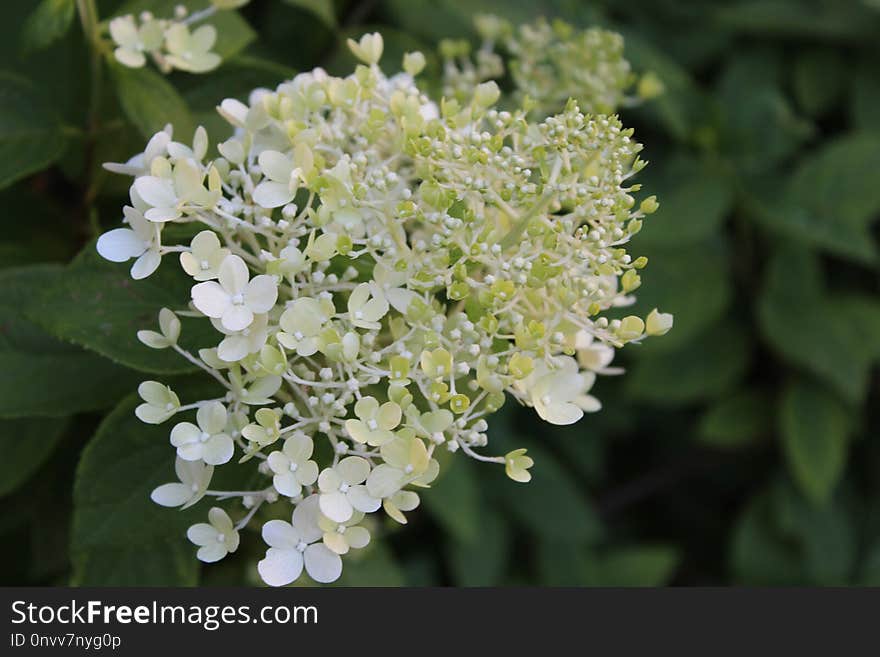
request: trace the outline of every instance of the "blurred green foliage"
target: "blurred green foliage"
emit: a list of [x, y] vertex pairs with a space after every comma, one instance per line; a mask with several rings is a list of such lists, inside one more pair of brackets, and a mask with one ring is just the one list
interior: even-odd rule
[[[385, 537], [351, 559], [341, 584], [430, 585], [880, 584], [880, 423], [876, 366], [880, 353], [877, 228], [880, 211], [880, 48], [880, 4], [874, 0], [634, 0], [619, 2], [460, 0], [253, 0], [242, 15], [222, 14], [222, 67], [206, 77], [110, 67], [96, 88], [74, 0], [4, 2], [0, 48], [0, 182], [3, 234], [0, 244], [0, 543], [2, 584], [251, 584], [260, 541], [253, 535], [243, 542], [251, 557], [200, 569], [181, 533], [190, 517], [153, 506], [147, 492], [170, 476], [172, 460], [164, 432], [135, 421], [130, 393], [147, 372], [172, 375], [176, 388], [204, 384], [179, 361], [165, 361], [133, 339], [181, 284], [169, 272], [133, 285], [123, 268], [98, 261], [91, 241], [102, 227], [116, 224], [128, 183], [101, 170], [102, 161], [124, 161], [168, 121], [185, 136], [199, 123], [220, 125], [213, 108], [220, 101], [318, 65], [341, 73], [353, 64], [343, 40], [372, 29], [383, 31], [387, 67], [398, 67], [402, 52], [421, 48], [437, 75], [436, 42], [445, 37], [473, 37], [472, 15], [492, 11], [515, 22], [543, 15], [620, 30], [636, 71], [655, 71], [666, 88], [661, 98], [622, 112], [652, 161], [640, 180], [662, 205], [633, 243], [650, 261], [638, 299], [642, 314], [656, 306], [675, 314], [675, 328], [665, 339], [624, 350], [626, 376], [602, 380], [596, 389], [606, 408], [571, 428], [544, 425], [527, 409], [504, 407], [489, 430], [495, 453], [524, 445], [535, 459], [534, 480], [526, 486], [508, 481], [501, 472], [457, 458], [401, 532], [391, 523], [373, 529]], [[173, 1], [98, 1], [101, 18], [149, 7], [160, 15]]]

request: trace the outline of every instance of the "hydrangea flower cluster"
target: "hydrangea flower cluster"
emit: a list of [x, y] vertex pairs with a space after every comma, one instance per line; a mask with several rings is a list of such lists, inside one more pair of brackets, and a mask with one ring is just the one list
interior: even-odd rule
[[[444, 61], [444, 95], [462, 100], [469, 97], [477, 83], [500, 78], [505, 74], [504, 60], [494, 49], [499, 48], [507, 54], [508, 69], [516, 90], [513, 100], [541, 117], [556, 113], [571, 98], [577, 99], [583, 112], [608, 115], [618, 107], [654, 97], [663, 91], [662, 84], [653, 72], [637, 76], [624, 56], [623, 38], [617, 33], [596, 28], [580, 30], [561, 20], [548, 21], [542, 17], [531, 23], [514, 27], [508, 21], [493, 15], [480, 15], [473, 22], [483, 41], [471, 60], [471, 47], [467, 41], [446, 41], [441, 44], [441, 55]], [[635, 94], [630, 92], [636, 84]]]
[[[532, 461], [521, 448], [505, 455], [487, 455], [487, 418], [511, 397], [553, 424], [570, 424], [601, 407], [591, 392], [596, 376], [620, 372], [611, 366], [615, 348], [669, 331], [673, 318], [661, 312], [610, 320], [605, 312], [632, 302], [646, 258], [631, 258], [624, 247], [658, 205], [652, 196], [637, 204], [630, 178], [644, 166], [639, 145], [616, 116], [590, 116], [573, 100], [543, 122], [530, 121], [524, 110], [498, 111], [499, 89], [493, 81], [478, 85], [469, 101], [431, 101], [414, 81], [425, 60], [418, 52], [406, 55], [403, 72], [388, 78], [378, 66], [384, 43], [378, 33], [348, 43], [362, 63], [348, 77], [334, 77], [317, 68], [271, 90], [254, 90], [247, 104], [227, 98], [217, 109], [235, 130], [209, 157], [209, 136], [199, 127], [190, 145], [174, 140], [170, 128], [153, 136], [143, 154], [110, 169], [134, 176], [123, 226], [99, 237], [98, 253], [115, 263], [134, 259], [131, 274], [137, 280], [154, 273], [162, 258], [173, 253], [192, 280], [190, 306], [160, 311], [157, 329], [137, 334], [147, 347], [174, 350], [209, 374], [225, 391], [219, 399], [183, 400], [168, 386], [151, 380], [141, 384], [137, 417], [151, 425], [173, 420], [169, 433], [179, 481], [158, 487], [151, 496], [160, 505], [185, 508], [205, 497], [240, 500], [244, 514], [235, 522], [217, 506], [188, 532], [202, 561], [215, 561], [238, 549], [238, 533], [255, 517], [268, 517], [261, 530], [268, 551], [257, 567], [265, 583], [286, 586], [305, 572], [316, 582], [331, 582], [341, 575], [341, 556], [370, 542], [364, 515], [381, 511], [402, 524], [438, 475], [441, 450], [504, 466], [511, 479], [527, 483]], [[261, 484], [246, 491], [211, 490], [214, 469], [235, 461], [252, 464]], [[194, 354], [180, 346], [181, 316], [201, 317], [215, 328], [214, 340]], [[165, 244], [165, 229], [175, 223], [198, 227], [188, 244]], [[288, 504], [284, 519], [258, 512], [270, 503]]]
[[214, 26], [207, 24], [192, 29], [193, 25], [210, 17], [218, 11], [235, 9], [244, 6], [250, 0], [212, 0], [212, 4], [205, 9], [191, 14], [184, 5], [176, 5], [174, 18], [157, 18], [150, 12], [144, 11], [137, 17], [132, 14], [125, 15], [112, 19], [108, 25], [110, 35], [115, 45], [114, 56], [119, 63], [130, 68], [140, 68], [146, 64], [149, 56], [164, 74], [176, 69], [194, 73], [203, 73], [215, 69], [221, 62], [221, 57], [212, 51], [218, 36]]

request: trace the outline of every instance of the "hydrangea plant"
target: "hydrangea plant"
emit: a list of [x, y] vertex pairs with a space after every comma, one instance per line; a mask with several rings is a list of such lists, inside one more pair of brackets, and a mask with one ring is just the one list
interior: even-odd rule
[[[611, 364], [616, 349], [669, 331], [673, 317], [655, 310], [646, 317], [623, 316], [618, 309], [632, 303], [646, 259], [628, 254], [626, 246], [658, 204], [653, 196], [636, 202], [641, 146], [615, 115], [588, 113], [566, 78], [537, 104], [516, 96], [510, 109], [498, 109], [501, 91], [493, 80], [476, 83], [467, 95], [451, 94], [437, 103], [415, 81], [426, 62], [422, 53], [407, 53], [401, 72], [389, 77], [378, 66], [384, 42], [378, 33], [348, 43], [360, 63], [348, 77], [334, 77], [317, 68], [271, 89], [255, 89], [247, 104], [228, 98], [217, 107], [233, 133], [213, 138], [201, 127], [189, 142], [177, 141], [170, 126], [152, 137], [141, 155], [107, 168], [134, 177], [123, 226], [103, 234], [97, 252], [113, 262], [133, 261], [132, 278], [150, 277], [164, 258], [173, 258], [192, 280], [190, 299], [159, 313], [157, 330], [144, 328], [137, 336], [149, 348], [175, 350], [223, 387], [217, 399], [182, 399], [162, 382], [143, 382], [136, 415], [147, 424], [167, 423], [179, 481], [157, 487], [151, 497], [162, 506], [186, 508], [206, 497], [236, 502], [227, 512], [216, 506], [187, 533], [202, 561], [214, 562], [237, 550], [240, 530], [261, 519], [267, 551], [257, 568], [266, 584], [287, 585], [305, 573], [319, 583], [339, 578], [344, 554], [367, 546], [371, 533], [361, 524], [367, 514], [383, 512], [401, 524], [439, 474], [442, 450], [503, 467], [513, 481], [528, 483], [533, 462], [523, 449], [495, 456], [487, 442], [488, 419], [508, 398], [529, 407], [550, 424], [572, 424], [601, 406], [591, 392], [597, 376], [620, 373]], [[248, 491], [217, 490], [210, 486], [216, 469], [237, 462], [252, 468], [259, 484]], [[213, 339], [194, 352], [180, 346], [181, 316], [200, 317], [214, 328]], [[616, 89], [628, 67], [606, 67], [598, 54], [594, 74]], [[591, 97], [582, 99], [593, 110], [609, 111], [621, 97]], [[182, 223], [193, 229], [183, 241], [173, 239]], [[192, 53], [210, 42], [193, 33]], [[517, 77], [530, 76], [520, 52]], [[553, 113], [547, 104], [567, 96]]]

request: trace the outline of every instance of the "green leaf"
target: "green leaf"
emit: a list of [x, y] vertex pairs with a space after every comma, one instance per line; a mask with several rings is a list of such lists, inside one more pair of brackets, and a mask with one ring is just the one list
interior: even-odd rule
[[21, 40], [23, 48], [26, 52], [40, 50], [47, 47], [60, 38], [69, 30], [75, 15], [75, 0], [42, 0], [35, 10], [28, 17], [23, 27]]
[[771, 433], [773, 425], [773, 409], [767, 391], [753, 390], [749, 388], [719, 399], [709, 407], [700, 419], [698, 430], [695, 436], [699, 441], [710, 446], [725, 449], [741, 447]]
[[851, 118], [855, 128], [863, 130], [877, 130], [876, 116], [880, 116], [880, 80], [876, 73], [878, 69], [878, 58], [865, 58], [857, 67], [852, 79], [852, 87], [850, 109]]
[[877, 542], [868, 550], [861, 567], [858, 580], [858, 584], [864, 586], [871, 586], [875, 587], [880, 586], [880, 542]]
[[[472, 536], [467, 540], [453, 538], [448, 544], [446, 553], [456, 586], [496, 586], [500, 584], [508, 559], [510, 532], [504, 518], [499, 514], [487, 512], [479, 520], [479, 525]], [[430, 498], [432, 490], [425, 495], [426, 502]]]
[[871, 358], [875, 357], [877, 345], [862, 339], [862, 323], [864, 319], [852, 305], [846, 305], [825, 296], [818, 262], [812, 254], [802, 249], [789, 246], [778, 250], [767, 269], [763, 289], [759, 295], [757, 308], [760, 330], [765, 339], [779, 354], [829, 383], [845, 400], [855, 403], [861, 402], [866, 392]]
[[334, 3], [330, 0], [285, 0], [286, 4], [302, 9], [311, 13], [320, 19], [328, 28], [335, 28], [337, 25]]
[[794, 153], [814, 132], [813, 124], [796, 116], [782, 90], [782, 67], [780, 55], [774, 50], [756, 49], [731, 58], [720, 79], [716, 96], [720, 107], [720, 121], [718, 125], [721, 148], [727, 157], [732, 158], [742, 170], [755, 174], [763, 173]]
[[866, 3], [842, 3], [835, 0], [813, 0], [806, 6], [802, 0], [743, 0], [732, 4], [726, 4], [716, 12], [716, 21], [720, 27], [748, 34], [779, 38], [784, 37], [813, 38], [834, 41], [851, 41], [873, 36], [874, 17]]
[[404, 574], [388, 547], [380, 541], [375, 541], [362, 550], [355, 550], [346, 555], [342, 576], [333, 586], [346, 587], [401, 587], [406, 583]]
[[644, 227], [634, 240], [637, 248], [643, 245], [666, 247], [684, 246], [705, 240], [717, 234], [732, 204], [733, 192], [730, 178], [713, 163], [701, 161], [683, 154], [676, 154], [666, 161], [647, 167], [642, 190], [647, 195], [656, 195], [660, 203], [659, 210], [644, 221]]
[[443, 472], [431, 489], [421, 494], [422, 502], [427, 510], [453, 539], [468, 543], [473, 542], [480, 530], [481, 519], [480, 501], [481, 497], [477, 485], [476, 474], [471, 463], [463, 457], [450, 460]]
[[588, 543], [595, 541], [602, 535], [601, 522], [594, 508], [585, 496], [581, 486], [546, 449], [531, 441], [516, 436], [517, 445], [528, 448], [528, 454], [536, 462], [531, 471], [533, 478], [528, 484], [521, 484], [505, 479], [497, 483], [497, 491], [513, 518], [519, 525], [544, 539]]
[[113, 63], [110, 67], [112, 73], [120, 103], [127, 117], [146, 138], [161, 130], [169, 123], [174, 126], [175, 135], [185, 141], [192, 135], [195, 128], [194, 122], [187, 104], [173, 86], [160, 74], [147, 67], [135, 69]]
[[542, 540], [537, 547], [537, 564], [540, 583], [546, 586], [593, 586], [598, 585], [600, 578], [599, 570], [600, 566], [599, 560], [588, 546], [574, 542]]
[[837, 51], [830, 49], [812, 49], [799, 54], [795, 60], [792, 79], [794, 94], [800, 108], [809, 116], [816, 117], [824, 115], [832, 108], [843, 92], [846, 81], [847, 65]]
[[[154, 275], [136, 282], [129, 277], [127, 265], [107, 262], [94, 251], [94, 243], [90, 243], [57, 281], [46, 289], [29, 311], [31, 318], [56, 336], [83, 346], [131, 368], [144, 372], [171, 374], [191, 372], [197, 368], [170, 349], [162, 350], [150, 349], [137, 340], [137, 331], [143, 329], [155, 330], [159, 310], [163, 307], [178, 308], [188, 299], [191, 282], [175, 263], [164, 263]], [[217, 338], [208, 320], [184, 318], [180, 344], [189, 349], [214, 346]]]
[[64, 274], [64, 268], [58, 265], [33, 265], [0, 271], [0, 289], [4, 290], [0, 303], [0, 418], [36, 416], [63, 416], [78, 412], [103, 409], [116, 403], [126, 388], [135, 386], [136, 375], [97, 355], [59, 341], [23, 315], [23, 311], [39, 294], [42, 289], [57, 282]]
[[[730, 279], [728, 249], [724, 242], [714, 240], [690, 245], [682, 249], [651, 246], [641, 251], [650, 260], [643, 274], [643, 284], [636, 292], [637, 304], [633, 309], [628, 309], [626, 314], [637, 314], [644, 317], [655, 307], [674, 315], [675, 327], [661, 339], [648, 340], [644, 346], [646, 352], [657, 353], [677, 350], [684, 347], [722, 317], [730, 302], [732, 294]], [[638, 235], [633, 242], [638, 245]]]
[[797, 545], [788, 540], [779, 527], [773, 495], [769, 492], [764, 492], [752, 497], [736, 524], [731, 539], [731, 567], [733, 583], [737, 585], [782, 586], [804, 583], [804, 570]]
[[675, 547], [659, 545], [640, 545], [636, 546], [614, 548], [603, 558], [599, 569], [601, 586], [640, 586], [655, 587], [667, 584], [672, 577], [680, 561], [680, 553]]
[[837, 495], [827, 503], [819, 506], [810, 503], [790, 485], [780, 483], [773, 491], [776, 520], [780, 531], [787, 542], [798, 545], [804, 570], [804, 581], [810, 584], [826, 586], [849, 584], [854, 573], [857, 553], [857, 538], [852, 506], [847, 495]]
[[676, 351], [645, 355], [637, 360], [629, 373], [625, 384], [629, 393], [636, 399], [667, 405], [682, 404], [716, 397], [729, 390], [738, 383], [748, 368], [750, 347], [747, 334], [738, 326], [726, 323], [709, 329], [691, 340], [688, 345]]
[[58, 120], [47, 101], [30, 82], [8, 73], [0, 72], [0, 189], [14, 182], [46, 167], [62, 156], [65, 149], [66, 140]]
[[192, 585], [196, 584], [198, 568], [193, 546], [184, 538], [187, 527], [201, 518], [205, 502], [187, 511], [164, 508], [150, 501], [150, 493], [158, 485], [176, 480], [174, 472], [174, 452], [168, 443], [169, 426], [145, 425], [133, 416], [137, 400], [129, 397], [106, 417], [83, 452], [77, 469], [73, 495], [74, 501], [71, 553], [74, 569], [73, 582], [79, 586]]
[[697, 85], [689, 73], [664, 52], [649, 41], [639, 32], [627, 29], [621, 29], [625, 42], [625, 55], [636, 71], [653, 71], [663, 83], [665, 89], [663, 94], [633, 111], [638, 114], [644, 114], [658, 122], [677, 141], [689, 141], [695, 133], [704, 130], [707, 126], [710, 114], [710, 103], [708, 98]]
[[814, 502], [821, 504], [827, 502], [843, 473], [846, 463], [850, 425], [847, 411], [840, 402], [820, 386], [803, 380], [792, 384], [787, 388], [782, 398], [780, 410], [780, 428], [785, 452], [792, 475], [804, 494]]
[[756, 215], [757, 219], [772, 229], [802, 242], [860, 262], [872, 263], [877, 261], [877, 247], [870, 230], [871, 224], [880, 212], [880, 189], [874, 182], [874, 173], [880, 166], [880, 135], [872, 133], [854, 133], [839, 139], [828, 142], [811, 156], [803, 159], [780, 194], [777, 190]]
[[37, 469], [47, 460], [67, 426], [67, 418], [29, 418], [12, 420], [0, 420], [0, 452], [4, 456], [0, 461], [0, 496], [7, 495], [26, 482]]

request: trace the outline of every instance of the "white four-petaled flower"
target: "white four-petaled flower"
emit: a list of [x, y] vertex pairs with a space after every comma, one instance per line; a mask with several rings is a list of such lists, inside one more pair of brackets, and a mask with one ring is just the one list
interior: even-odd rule
[[252, 324], [255, 313], [267, 313], [275, 304], [277, 297], [277, 283], [275, 277], [263, 274], [259, 275], [250, 280], [247, 265], [237, 254], [224, 257], [218, 271], [219, 282], [208, 281], [197, 284], [192, 289], [192, 298], [194, 306], [208, 317], [220, 319], [223, 327], [230, 331], [241, 331]]
[[262, 534], [264, 541], [270, 546], [264, 559], [258, 563], [258, 571], [265, 582], [271, 586], [284, 586], [298, 579], [304, 567], [310, 577], [317, 582], [328, 583], [337, 580], [342, 571], [342, 562], [340, 557], [321, 542], [323, 531], [318, 523], [320, 514], [316, 495], [312, 495], [297, 504], [290, 523], [280, 520], [271, 520], [262, 526]]

